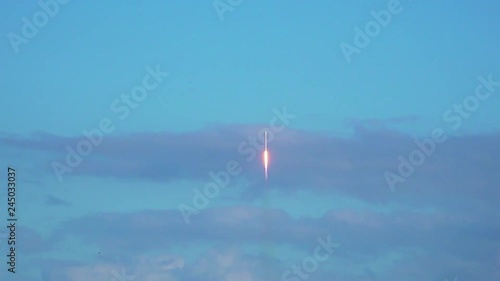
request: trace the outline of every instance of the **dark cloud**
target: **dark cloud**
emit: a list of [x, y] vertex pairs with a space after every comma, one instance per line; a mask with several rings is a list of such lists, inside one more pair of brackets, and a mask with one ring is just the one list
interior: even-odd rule
[[365, 119], [361, 119], [353, 118], [346, 121], [347, 125], [355, 127], [361, 127], [380, 128], [392, 125], [410, 123], [415, 123], [421, 119], [417, 116], [403, 116], [401, 117], [397, 117], [382, 119], [375, 118]]
[[[388, 171], [398, 174], [398, 167], [401, 163], [400, 156], [408, 160], [411, 152], [419, 149], [413, 137], [387, 129], [368, 129], [364, 127], [357, 127], [352, 137], [336, 137], [314, 132], [288, 129], [276, 134], [270, 142], [271, 163], [269, 184], [275, 187], [292, 191], [304, 188], [318, 192], [333, 192], [362, 199], [371, 202], [398, 202], [432, 206], [446, 200], [452, 192], [457, 204], [462, 204], [462, 199], [475, 204], [496, 204], [500, 196], [500, 191], [496, 187], [500, 182], [500, 174], [497, 169], [500, 165], [499, 134], [450, 137], [442, 144], [436, 144], [435, 152], [425, 158], [423, 165], [415, 167], [414, 173], [396, 186], [396, 192], [392, 193], [383, 174]], [[101, 144], [71, 173], [63, 176], [88, 175], [98, 177], [131, 178], [154, 181], [194, 180], [209, 181], [208, 173], [225, 170], [228, 161], [236, 160], [243, 169], [241, 176], [258, 185], [262, 178], [262, 167], [259, 148], [250, 148], [249, 139], [256, 136], [262, 126], [226, 126], [210, 128], [199, 132], [178, 134], [168, 133], [147, 133], [119, 136], [106, 136]], [[75, 147], [81, 139], [60, 137], [44, 134], [38, 134], [31, 138], [21, 138], [5, 137], [0, 139], [1, 143], [29, 150], [36, 149], [56, 153], [45, 164], [46, 170], [52, 174], [51, 162], [58, 161], [64, 164], [66, 144]]]
[[68, 201], [64, 200], [52, 195], [47, 195], [45, 203], [49, 205], [58, 206], [69, 206], [71, 205]]

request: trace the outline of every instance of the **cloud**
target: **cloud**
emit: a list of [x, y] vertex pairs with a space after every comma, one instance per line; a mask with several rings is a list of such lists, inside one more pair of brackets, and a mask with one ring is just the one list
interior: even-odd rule
[[23, 254], [35, 254], [42, 253], [48, 251], [52, 249], [52, 245], [46, 241], [44, 237], [33, 229], [29, 227], [22, 225], [18, 222], [16, 225], [16, 229], [15, 244], [9, 244], [7, 239], [1, 241], [0, 248], [3, 251], [7, 251], [10, 247], [15, 246], [17, 251]]
[[[392, 249], [422, 247], [435, 252], [443, 249], [443, 245], [435, 248], [437, 242], [445, 241], [452, 232], [457, 239], [456, 245], [449, 240], [450, 249], [445, 249], [449, 253], [455, 250], [457, 255], [474, 253], [476, 250], [460, 252], [460, 249], [467, 249], [474, 242], [476, 249], [481, 248], [479, 240], [487, 244], [496, 241], [495, 233], [500, 233], [500, 224], [495, 220], [499, 214], [491, 211], [469, 211], [455, 214], [439, 211], [432, 212], [403, 210], [387, 213], [366, 209], [357, 210], [345, 209], [328, 211], [322, 218], [308, 218], [292, 219], [285, 211], [278, 209], [264, 209], [253, 207], [234, 206], [223, 208], [212, 208], [201, 214], [192, 225], [185, 225], [177, 210], [146, 211], [127, 214], [115, 213], [102, 213], [74, 219], [62, 224], [61, 229], [56, 232], [55, 241], [60, 241], [59, 235], [68, 235], [81, 238], [85, 242], [97, 245], [105, 252], [121, 251], [125, 246], [130, 253], [161, 248], [169, 249], [177, 245], [184, 245], [200, 242], [222, 241], [228, 244], [257, 243], [291, 244], [305, 251], [314, 242], [316, 237], [330, 234], [352, 252], [358, 251], [366, 253], [368, 247], [375, 253]], [[141, 243], [130, 243], [136, 237], [141, 237]]]
[[[478, 281], [494, 275], [499, 256], [498, 247], [498, 236], [500, 232], [499, 213], [488, 210], [465, 210], [456, 214], [439, 211], [397, 210], [386, 212], [363, 209], [355, 210], [349, 209], [331, 210], [322, 217], [293, 219], [282, 210], [235, 206], [209, 209], [200, 215], [196, 223], [186, 225], [175, 210], [147, 211], [131, 213], [102, 213], [69, 220], [61, 225], [46, 243], [55, 245], [66, 237], [76, 238], [89, 245], [94, 245], [108, 255], [121, 257], [125, 262], [115, 263], [114, 267], [127, 266], [127, 272], [155, 275], [159, 271], [179, 280], [196, 280], [196, 277], [204, 276], [210, 280], [221, 280], [222, 276], [235, 276], [241, 274], [247, 278], [256, 278], [255, 274], [262, 273], [272, 266], [278, 279], [280, 272], [301, 261], [316, 245], [316, 238], [331, 235], [333, 241], [341, 243], [329, 263], [318, 272], [318, 276], [334, 272], [348, 280], [355, 280], [356, 272], [365, 269], [365, 273], [386, 280], [418, 280], [418, 276], [432, 280], [441, 274], [449, 274], [458, 271], [464, 276], [476, 274]], [[184, 260], [183, 254], [204, 245], [215, 245], [192, 262]], [[89, 276], [84, 271], [91, 270], [87, 264], [80, 264], [72, 271], [75, 276]], [[286, 245], [304, 255], [280, 254], [279, 248]], [[262, 254], [245, 253], [244, 248], [254, 245]], [[270, 261], [264, 261], [267, 245], [273, 245], [274, 254], [266, 254]], [[155, 252], [165, 253], [166, 257], [146, 256]], [[177, 256], [173, 254], [179, 247], [184, 250]], [[114, 264], [107, 259], [99, 263]], [[61, 264], [51, 266], [60, 270]], [[410, 272], [416, 275], [406, 277]], [[74, 263], [65, 267], [75, 267]], [[343, 264], [350, 266], [342, 269]]]
[[[357, 127], [353, 136], [346, 138], [328, 136], [320, 133], [288, 129], [276, 135], [270, 143], [271, 162], [269, 184], [274, 187], [291, 192], [304, 188], [320, 193], [334, 193], [357, 198], [365, 201], [382, 203], [396, 200], [407, 204], [432, 205], [445, 199], [452, 191], [456, 202], [460, 199], [476, 200], [478, 204], [495, 204], [500, 198], [500, 190], [495, 188], [500, 182], [500, 175], [497, 168], [500, 164], [500, 152], [497, 148], [500, 138], [500, 134], [449, 137], [445, 143], [437, 145], [436, 150], [414, 174], [398, 187], [398, 191], [391, 194], [383, 173], [388, 170], [395, 172], [400, 162], [398, 155], [408, 159], [409, 153], [417, 148], [414, 137], [386, 129], [368, 129], [364, 127]], [[237, 161], [243, 169], [241, 176], [257, 185], [262, 183], [262, 167], [259, 156], [260, 148], [252, 148], [248, 141], [249, 137], [256, 136], [260, 126], [233, 126], [214, 127], [191, 133], [146, 133], [116, 136], [108, 136], [69, 176], [79, 175], [165, 182], [183, 180], [209, 181], [208, 172], [223, 170], [230, 159]], [[79, 138], [67, 138], [44, 134], [38, 134], [32, 137], [0, 137], [0, 143], [30, 151], [34, 150], [55, 153], [45, 161], [46, 172], [53, 173], [49, 165], [54, 161], [64, 161], [65, 145], [78, 142]], [[246, 196], [257, 196], [254, 192]]]
[[[89, 277], [96, 269], [123, 266], [148, 280], [229, 280], [236, 278], [252, 280], [276, 280], [284, 270], [301, 261], [315, 247], [316, 237], [328, 235], [342, 245], [326, 266], [316, 273], [315, 278], [346, 280], [441, 280], [453, 278], [477, 280], [492, 280], [498, 277], [500, 218], [498, 205], [500, 176], [498, 172], [500, 134], [453, 136], [436, 148], [436, 152], [395, 192], [390, 191], [383, 176], [384, 171], [398, 168], [398, 155], [406, 156], [416, 148], [414, 137], [392, 130], [357, 126], [352, 137], [337, 137], [315, 132], [287, 129], [270, 142], [271, 162], [268, 186], [281, 195], [294, 197], [296, 191], [307, 190], [326, 198], [333, 196], [361, 201], [364, 207], [342, 208], [334, 205], [320, 217], [292, 217], [287, 209], [250, 207], [249, 201], [264, 196], [261, 165], [259, 155], [248, 161], [252, 153], [240, 154], [237, 147], [259, 131], [260, 126], [222, 126], [189, 133], [148, 133], [108, 136], [71, 176], [107, 177], [120, 181], [139, 180], [138, 188], [149, 182], [173, 182], [179, 180], [209, 181], [208, 172], [222, 170], [229, 160], [237, 160], [244, 169], [240, 176], [251, 184], [241, 187], [245, 192], [229, 206], [207, 208], [186, 225], [177, 209], [147, 210], [132, 212], [103, 212], [67, 219], [46, 238], [32, 231], [23, 231], [33, 243], [25, 250], [30, 253], [43, 253], [56, 248], [61, 241], [76, 241], [99, 249], [102, 253], [92, 264], [57, 260], [33, 260], [33, 264], [50, 268], [50, 280], [78, 280], [77, 276]], [[52, 161], [64, 158], [64, 146], [73, 144], [80, 139], [38, 134], [29, 137], [3, 136], [0, 142], [4, 147], [14, 147], [26, 153], [42, 152], [48, 173]], [[59, 204], [61, 199], [49, 194], [48, 202]], [[198, 252], [194, 261], [189, 253]], [[124, 260], [111, 261], [113, 256]], [[160, 263], [158, 253], [165, 257]], [[164, 185], [173, 188], [177, 185]]]
[[386, 127], [390, 125], [410, 123], [415, 123], [421, 119], [417, 116], [403, 116], [399, 117], [387, 118], [383, 119], [377, 118], [364, 119], [352, 118], [347, 120], [346, 124], [353, 127], [358, 128], [362, 128], [366, 127], [373, 128], [382, 128]]
[[70, 206], [71, 204], [67, 201], [56, 197], [52, 195], [47, 195], [47, 197], [45, 203], [49, 205], [58, 206]]

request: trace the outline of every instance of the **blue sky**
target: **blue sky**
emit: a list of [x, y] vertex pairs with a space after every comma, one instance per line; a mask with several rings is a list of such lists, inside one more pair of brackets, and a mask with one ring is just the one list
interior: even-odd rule
[[[498, 163], [500, 82], [499, 4], [492, 2], [368, 1], [364, 4], [345, 1], [193, 1], [53, 2], [0, 3], [0, 61], [0, 88], [4, 97], [0, 130], [0, 157], [3, 166], [11, 165], [18, 170], [18, 272], [12, 276], [4, 262], [0, 274], [15, 280], [110, 280], [123, 269], [137, 280], [333, 280], [337, 281], [414, 280], [494, 280], [500, 278], [499, 183]], [[393, 4], [400, 9], [360, 51], [347, 59], [340, 46], [344, 43], [356, 47], [356, 27], [362, 30], [374, 20], [372, 12], [386, 11]], [[329, 234], [340, 246], [306, 276], [286, 271], [306, 260]], [[263, 130], [270, 130], [270, 179], [264, 181], [261, 143]], [[219, 184], [213, 198], [201, 199], [196, 194], [214, 182], [211, 171], [227, 181], [226, 187]], [[28, 32], [24, 19], [33, 24], [44, 16], [45, 6], [51, 6], [47, 22]], [[146, 88], [141, 100], [126, 102], [123, 98]], [[179, 206], [193, 207], [188, 223]], [[233, 5], [226, 13], [218, 13], [214, 5]], [[4, 240], [0, 241], [0, 250], [8, 251]]]

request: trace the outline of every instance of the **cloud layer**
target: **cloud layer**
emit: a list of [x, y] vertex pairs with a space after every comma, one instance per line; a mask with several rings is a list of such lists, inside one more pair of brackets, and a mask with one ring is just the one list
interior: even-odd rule
[[[112, 280], [114, 271], [126, 269], [128, 273], [143, 280], [278, 280], [283, 273], [312, 253], [319, 237], [330, 237], [342, 245], [310, 278], [314, 280], [440, 280], [457, 276], [464, 280], [493, 280], [500, 277], [500, 213], [498, 209], [499, 153], [500, 134], [449, 137], [445, 143], [437, 144], [435, 151], [392, 193], [384, 177], [385, 170], [397, 172], [401, 157], [408, 159], [410, 152], [418, 148], [413, 137], [394, 131], [356, 126], [354, 136], [341, 138], [318, 133], [288, 129], [275, 135], [270, 142], [271, 161], [269, 186], [274, 192], [294, 197], [303, 189], [323, 198], [338, 196], [363, 202], [365, 207], [339, 208], [334, 205], [320, 217], [295, 217], [290, 214], [293, 206], [251, 206], [252, 200], [266, 197], [263, 186], [259, 144], [252, 148], [252, 138], [259, 139], [259, 126], [225, 126], [187, 134], [149, 133], [106, 137], [81, 164], [64, 177], [86, 177], [137, 181], [137, 189], [148, 183], [170, 183], [178, 181], [209, 182], [208, 173], [222, 171], [229, 160], [236, 161], [242, 168], [242, 173], [236, 177], [246, 180], [248, 185], [235, 187], [245, 191], [238, 195], [237, 202], [225, 207], [213, 206], [200, 213], [191, 224], [186, 224], [175, 206], [131, 212], [95, 212], [65, 219], [59, 226], [43, 237], [30, 228], [22, 231], [29, 242], [22, 247], [25, 254], [55, 253], [62, 242], [75, 239], [81, 243], [99, 249], [91, 261], [78, 261], [65, 258], [33, 258], [33, 265], [42, 267], [45, 280], [83, 280], [88, 277]], [[73, 146], [82, 139], [38, 134], [30, 137], [3, 136], [0, 141], [3, 146], [31, 153], [41, 153], [46, 173], [52, 174], [51, 162], [56, 161], [64, 163], [65, 145]], [[51, 195], [43, 200], [54, 208], [72, 208], [75, 204]], [[164, 185], [173, 192], [184, 192], [173, 185]]]

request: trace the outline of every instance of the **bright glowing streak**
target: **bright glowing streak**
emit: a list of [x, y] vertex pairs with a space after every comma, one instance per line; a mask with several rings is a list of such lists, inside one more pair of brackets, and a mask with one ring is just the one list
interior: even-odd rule
[[269, 155], [267, 147], [267, 131], [265, 131], [265, 140], [264, 142], [265, 146], [263, 156], [264, 164], [265, 174], [265, 178], [267, 181], [268, 175], [268, 171]]

